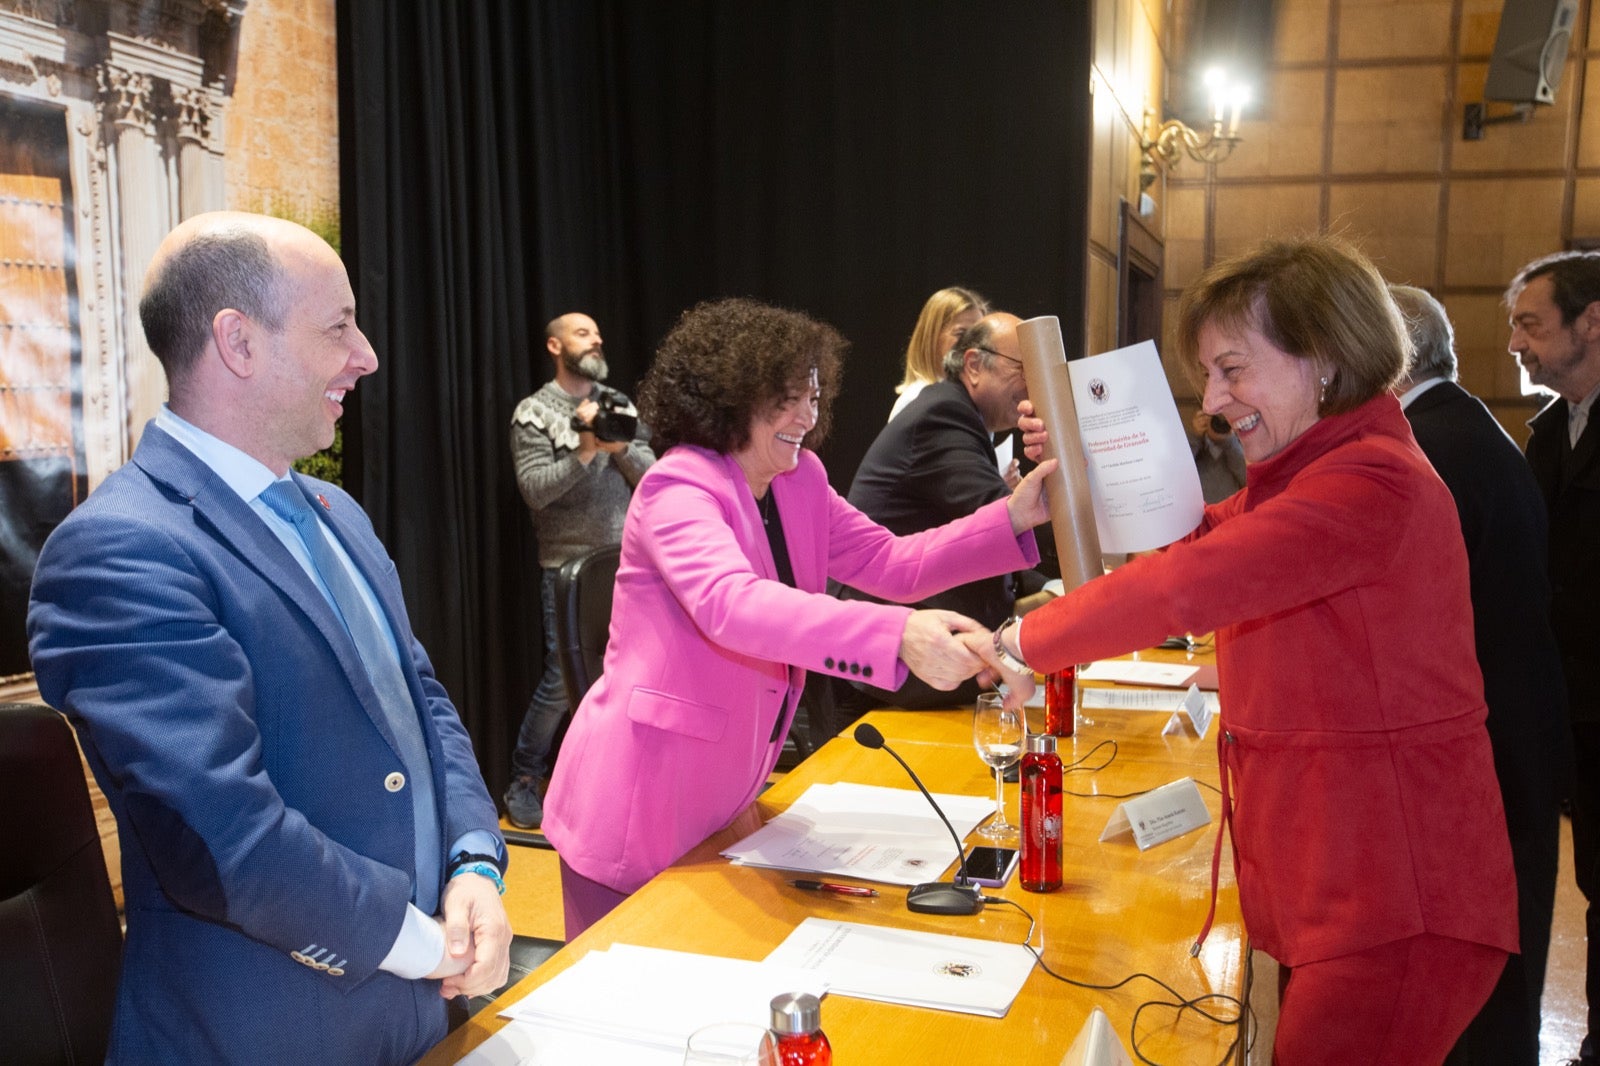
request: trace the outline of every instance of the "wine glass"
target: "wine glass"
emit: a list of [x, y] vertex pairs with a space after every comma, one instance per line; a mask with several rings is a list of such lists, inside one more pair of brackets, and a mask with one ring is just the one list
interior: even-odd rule
[[1000, 692], [983, 692], [978, 695], [973, 721], [973, 741], [979, 757], [994, 770], [996, 786], [996, 811], [993, 819], [975, 831], [977, 835], [987, 840], [999, 842], [1009, 841], [1017, 835], [1019, 829], [1006, 821], [1003, 803], [1003, 772], [1019, 760], [1025, 732], [1021, 708], [1005, 708]]
[[685, 1066], [777, 1066], [779, 1060], [775, 1041], [769, 1031], [756, 1024], [726, 1022], [708, 1025], [696, 1030], [688, 1038], [684, 1060]]

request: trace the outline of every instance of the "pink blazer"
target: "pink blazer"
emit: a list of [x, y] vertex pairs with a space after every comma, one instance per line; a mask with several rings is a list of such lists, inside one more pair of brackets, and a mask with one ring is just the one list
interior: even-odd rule
[[935, 530], [898, 539], [865, 517], [834, 492], [817, 457], [803, 450], [798, 468], [772, 483], [798, 588], [780, 582], [757, 506], [737, 462], [725, 455], [679, 444], [642, 477], [627, 513], [604, 672], [578, 708], [562, 747], [545, 804], [543, 828], [565, 862], [582, 876], [630, 893], [741, 812], [754, 799], [776, 761], [807, 671], [875, 679], [882, 688], [898, 688], [908, 672], [897, 656], [908, 607], [836, 600], [825, 592], [830, 577], [882, 598], [914, 602], [944, 588], [1032, 565], [1039, 558], [1032, 533], [1013, 535], [1003, 500]]

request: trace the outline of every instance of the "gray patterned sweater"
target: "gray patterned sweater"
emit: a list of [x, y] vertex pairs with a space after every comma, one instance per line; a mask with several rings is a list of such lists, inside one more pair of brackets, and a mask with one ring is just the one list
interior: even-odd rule
[[[586, 465], [578, 460], [579, 434], [570, 428], [570, 419], [581, 400], [572, 398], [553, 380], [518, 404], [511, 419], [510, 445], [519, 489], [530, 511], [538, 539], [540, 566], [549, 570], [600, 545], [620, 542], [624, 517], [633, 487], [656, 458], [648, 445], [649, 431], [643, 424], [627, 449], [614, 455], [601, 451]], [[631, 402], [620, 392], [597, 383], [593, 397], [605, 407], [605, 398], [622, 403], [628, 412], [635, 413]]]

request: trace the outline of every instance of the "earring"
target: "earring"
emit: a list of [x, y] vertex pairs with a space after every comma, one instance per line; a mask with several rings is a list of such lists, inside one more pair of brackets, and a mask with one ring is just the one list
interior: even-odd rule
[[1326, 394], [1329, 382], [1326, 376], [1320, 378], [1321, 391], [1319, 397], [1319, 404], [1326, 403]]

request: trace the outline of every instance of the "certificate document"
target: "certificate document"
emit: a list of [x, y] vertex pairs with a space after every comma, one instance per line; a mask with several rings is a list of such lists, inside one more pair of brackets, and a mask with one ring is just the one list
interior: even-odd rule
[[804, 920], [765, 960], [767, 964], [821, 973], [832, 994], [999, 1018], [1004, 1016], [1034, 967], [1035, 958], [1023, 945], [918, 931], [828, 920], [813, 916]]
[[[737, 864], [812, 873], [846, 875], [885, 883], [909, 886], [932, 879], [956, 861], [956, 850], [947, 828], [919, 791], [840, 782], [812, 784], [796, 802], [753, 833], [720, 853]], [[965, 836], [993, 811], [993, 798], [934, 794], [959, 836]]]
[[1167, 545], [1191, 532], [1200, 522], [1204, 505], [1197, 468], [1162, 365], [1152, 342], [1147, 342], [1067, 363], [1092, 494], [1096, 525], [1103, 552], [1142, 552]]

